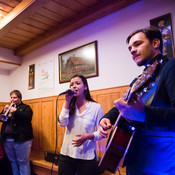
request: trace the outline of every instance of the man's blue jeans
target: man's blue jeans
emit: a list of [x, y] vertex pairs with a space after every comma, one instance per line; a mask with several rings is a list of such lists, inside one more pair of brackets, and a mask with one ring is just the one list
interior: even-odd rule
[[30, 154], [32, 142], [32, 140], [27, 141], [23, 142], [14, 142], [14, 139], [7, 139], [4, 144], [4, 147], [9, 160], [10, 160], [12, 168], [13, 174], [14, 175], [31, 175], [30, 166], [29, 156]]

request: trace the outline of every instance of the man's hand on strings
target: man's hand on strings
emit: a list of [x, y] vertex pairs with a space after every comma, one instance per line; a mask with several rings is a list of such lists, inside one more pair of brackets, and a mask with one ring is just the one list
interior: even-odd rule
[[121, 98], [115, 101], [114, 100], [114, 104], [119, 111], [122, 116], [130, 120], [144, 122], [145, 120], [145, 116], [144, 105], [142, 101], [141, 96], [140, 97], [138, 94], [136, 99], [132, 99], [129, 103], [123, 99]]

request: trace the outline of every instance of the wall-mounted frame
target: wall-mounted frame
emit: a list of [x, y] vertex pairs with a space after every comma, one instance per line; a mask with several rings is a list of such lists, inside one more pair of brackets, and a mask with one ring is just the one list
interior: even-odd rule
[[76, 74], [80, 74], [88, 78], [89, 77], [99, 76], [98, 75], [98, 67], [97, 48], [97, 41], [94, 41], [89, 43], [75, 48], [65, 52], [58, 55], [59, 63], [59, 83], [62, 83], [70, 81], [71, 77]]
[[175, 53], [174, 48], [175, 50], [174, 45], [173, 33], [172, 29], [171, 14], [169, 13], [164, 15], [163, 15], [156, 18], [150, 20], [150, 24], [151, 26], [159, 28], [162, 34], [163, 38], [163, 55], [167, 55], [169, 58], [173, 58], [175, 56], [174, 53]]
[[29, 65], [28, 78], [28, 89], [31, 90], [29, 89], [34, 89], [35, 87], [35, 64], [31, 64], [33, 65]]

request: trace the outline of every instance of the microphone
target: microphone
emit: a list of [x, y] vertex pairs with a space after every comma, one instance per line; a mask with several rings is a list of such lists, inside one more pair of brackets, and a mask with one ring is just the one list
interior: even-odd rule
[[75, 90], [73, 89], [69, 90], [63, 92], [59, 94], [59, 96], [62, 95], [66, 94], [70, 94], [70, 95], [74, 93]]

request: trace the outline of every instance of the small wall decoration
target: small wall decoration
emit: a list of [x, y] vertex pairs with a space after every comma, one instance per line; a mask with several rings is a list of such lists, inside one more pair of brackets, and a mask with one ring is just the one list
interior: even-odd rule
[[31, 90], [29, 89], [34, 89], [35, 85], [35, 64], [31, 64], [33, 65], [29, 65], [29, 69], [28, 78], [28, 89]]
[[37, 71], [36, 76], [38, 93], [41, 96], [47, 96], [45, 95], [49, 96], [53, 93], [54, 89], [55, 75], [55, 68], [54, 70], [55, 66], [54, 59], [47, 59], [47, 60], [42, 62], [39, 64], [37, 64]]
[[62, 83], [70, 81], [70, 79], [73, 75], [78, 74], [84, 75], [86, 77], [91, 77], [98, 76], [97, 49], [97, 41], [93, 41], [93, 42], [86, 44], [76, 48], [70, 50], [63, 53], [59, 54], [59, 82]]
[[150, 20], [150, 25], [156, 27], [158, 27], [160, 30], [162, 34], [163, 38], [163, 55], [167, 55], [169, 58], [173, 58], [175, 56], [174, 53], [175, 52], [174, 49], [174, 44], [173, 35], [171, 19], [171, 14], [169, 13], [164, 15]]

